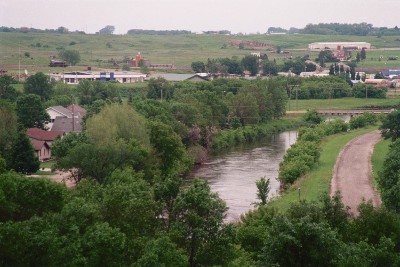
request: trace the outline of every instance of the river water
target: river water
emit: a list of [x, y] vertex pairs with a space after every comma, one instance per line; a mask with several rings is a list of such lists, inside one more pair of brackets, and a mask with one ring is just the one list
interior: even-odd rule
[[211, 190], [218, 193], [221, 198], [225, 201], [229, 209], [226, 215], [226, 221], [230, 222], [239, 220], [241, 215], [254, 208], [254, 204], [257, 200], [256, 196], [257, 190], [255, 182], [264, 176], [270, 179], [270, 189], [269, 198], [279, 194], [280, 183], [277, 179], [279, 167], [279, 163], [281, 162], [286, 151], [292, 144], [296, 142], [297, 136], [297, 131], [287, 131], [279, 134], [273, 135], [259, 142], [245, 145], [234, 150], [220, 155], [213, 156], [206, 162], [199, 166], [193, 171], [192, 175], [208, 180]]

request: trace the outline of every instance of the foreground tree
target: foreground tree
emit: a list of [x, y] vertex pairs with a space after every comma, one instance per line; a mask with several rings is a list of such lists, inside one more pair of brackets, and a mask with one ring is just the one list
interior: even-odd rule
[[8, 159], [8, 168], [17, 171], [15, 172], [28, 173], [33, 173], [37, 171], [40, 167], [40, 163], [37, 157], [30, 141], [26, 134], [25, 129], [21, 128], [18, 132], [14, 142], [11, 147], [10, 152]]
[[18, 117], [18, 122], [26, 128], [36, 128], [45, 129], [45, 124], [51, 120], [43, 105], [41, 101], [40, 96], [33, 94], [28, 94], [26, 95], [19, 96], [16, 102], [16, 113]]
[[212, 193], [207, 182], [195, 179], [192, 185], [181, 192], [176, 201], [175, 206], [171, 215], [171, 237], [177, 242], [178, 246], [186, 249], [189, 259], [189, 265], [192, 267], [200, 263], [208, 265], [222, 265], [233, 258], [232, 249], [233, 237], [229, 226], [224, 225], [223, 221], [224, 213], [227, 209], [224, 201], [220, 199], [216, 193]]
[[392, 142], [400, 137], [400, 111], [396, 111], [392, 112], [385, 117], [382, 124], [380, 128], [382, 131], [382, 136], [386, 139], [392, 138]]
[[49, 100], [51, 97], [53, 93], [53, 85], [50, 81], [49, 77], [43, 73], [39, 72], [35, 74], [28, 77], [24, 85], [24, 90], [26, 94], [35, 94], [40, 96], [42, 101]]
[[0, 101], [0, 156], [6, 157], [5, 156], [6, 152], [11, 146], [13, 140], [16, 135], [17, 131], [17, 118], [14, 110], [12, 106], [12, 105], [5, 101]]

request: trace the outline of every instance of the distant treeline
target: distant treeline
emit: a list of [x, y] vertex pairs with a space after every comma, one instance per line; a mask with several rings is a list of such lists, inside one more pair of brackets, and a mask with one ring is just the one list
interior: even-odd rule
[[353, 24], [339, 23], [321, 23], [317, 24], [308, 24], [305, 28], [301, 29], [295, 28], [291, 28], [288, 30], [278, 27], [272, 27], [268, 28], [268, 33], [285, 33], [292, 34], [296, 33], [307, 34], [333, 35], [348, 35], [365, 36], [369, 35], [371, 36], [396, 35], [400, 35], [400, 31], [397, 26], [393, 28], [383, 27], [375, 27], [371, 24], [365, 23], [357, 23]]
[[176, 35], [185, 34], [189, 34], [193, 33], [191, 31], [183, 30], [152, 30], [134, 29], [130, 29], [132, 30], [128, 30], [127, 34], [134, 35], [132, 34], [136, 34], [155, 35]]
[[24, 27], [16, 28], [12, 27], [0, 26], [0, 32], [22, 32], [26, 33], [30, 32], [39, 33], [59, 33], [57, 34], [64, 33], [62, 34], [69, 33], [74, 33], [85, 34], [85, 32], [83, 31], [70, 31], [66, 28], [61, 26], [56, 29], [38, 29], [30, 27]]

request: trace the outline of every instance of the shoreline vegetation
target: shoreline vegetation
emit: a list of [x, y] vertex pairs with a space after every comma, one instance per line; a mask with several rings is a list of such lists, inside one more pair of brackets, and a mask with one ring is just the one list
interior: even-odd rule
[[328, 193], [334, 165], [337, 157], [345, 144], [356, 137], [374, 130], [378, 129], [378, 126], [367, 126], [369, 127], [350, 131], [345, 133], [341, 133], [326, 137], [322, 141], [321, 146], [322, 148], [318, 165], [314, 166], [311, 171], [302, 177], [284, 191], [283, 191], [279, 197], [270, 201], [268, 205], [269, 206], [277, 208], [281, 211], [285, 211], [289, 208], [290, 204], [299, 200], [314, 201], [318, 201], [324, 195]]

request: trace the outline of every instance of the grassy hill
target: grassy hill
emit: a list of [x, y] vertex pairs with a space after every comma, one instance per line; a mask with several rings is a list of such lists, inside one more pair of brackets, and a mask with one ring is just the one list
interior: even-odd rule
[[[81, 57], [80, 66], [68, 68], [71, 70], [81, 70], [83, 66], [91, 66], [95, 68], [110, 68], [113, 60], [120, 62], [127, 57], [134, 57], [138, 51], [153, 63], [171, 63], [181, 68], [190, 68], [191, 62], [200, 60], [205, 62], [208, 58], [229, 57], [235, 56], [242, 57], [249, 54], [251, 50], [237, 48], [229, 45], [231, 40], [250, 41], [256, 41], [272, 45], [272, 50], [279, 46], [283, 49], [289, 50], [291, 56], [302, 56], [309, 53], [312, 59], [319, 53], [307, 51], [308, 44], [312, 42], [325, 41], [363, 41], [370, 42], [374, 47], [381, 48], [400, 47], [400, 42], [397, 36], [391, 36], [378, 38], [373, 36], [343, 36], [309, 35], [296, 34], [292, 35], [253, 35], [241, 36], [219, 35], [197, 35], [193, 34], [187, 35], [164, 36], [156, 35], [100, 35], [32, 33], [14, 33], [0, 32], [0, 68], [14, 72], [18, 70], [19, 52], [21, 56], [21, 65], [30, 72], [40, 71], [49, 72], [57, 72], [62, 70], [47, 67], [51, 56], [56, 56], [61, 48], [79, 50]], [[378, 60], [379, 56], [383, 54], [384, 60], [388, 56], [400, 56], [400, 51], [368, 51], [367, 60], [363, 63], [365, 67], [399, 67], [399, 61]], [[271, 53], [263, 49], [255, 49], [256, 52], [266, 52], [271, 60], [275, 58], [279, 62], [289, 55]], [[24, 55], [29, 53], [29, 57]]]

